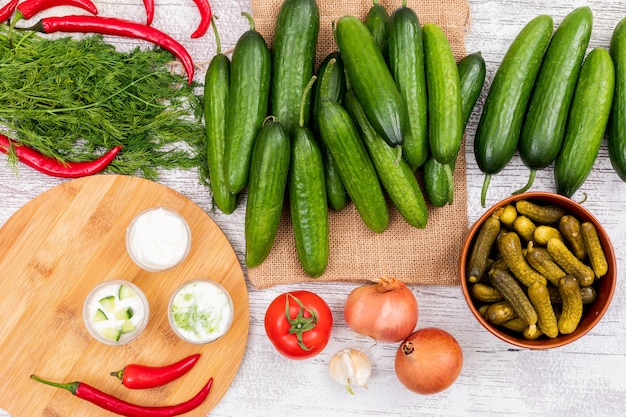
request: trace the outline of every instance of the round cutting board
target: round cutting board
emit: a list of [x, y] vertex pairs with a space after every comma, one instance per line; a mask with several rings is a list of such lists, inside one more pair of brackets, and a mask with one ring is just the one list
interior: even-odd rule
[[[171, 405], [185, 401], [195, 395], [211, 377], [213, 382], [209, 397], [194, 411], [194, 415], [207, 415], [223, 397], [239, 369], [247, 341], [249, 325], [248, 294], [242, 269], [230, 244], [220, 229], [202, 209], [181, 194], [158, 183], [136, 177], [113, 175], [98, 175], [65, 182], [30, 201], [11, 217], [0, 230], [0, 318], [0, 349], [2, 353], [0, 387], [0, 407], [15, 416], [108, 416], [112, 414], [73, 396], [69, 392], [36, 382], [30, 378], [31, 373], [56, 382], [81, 381], [130, 402], [151, 406]], [[85, 328], [82, 317], [83, 302], [91, 289], [99, 282], [116, 278], [132, 281], [144, 291], [150, 303], [150, 320], [145, 330], [137, 339], [124, 346], [109, 346], [96, 341]], [[210, 278], [224, 286], [233, 299], [235, 310], [234, 322], [228, 333], [216, 342], [200, 345], [186, 343], [175, 335], [168, 324], [167, 305], [172, 292], [181, 284], [195, 278]], [[188, 222], [193, 237], [189, 256], [175, 269], [158, 273], [143, 271], [132, 262], [125, 249], [126, 227], [137, 213], [154, 206], [164, 206], [178, 211]], [[130, 390], [109, 374], [132, 362], [161, 367], [195, 353], [201, 353], [200, 359], [194, 368], [182, 377], [162, 387], [144, 390]]]

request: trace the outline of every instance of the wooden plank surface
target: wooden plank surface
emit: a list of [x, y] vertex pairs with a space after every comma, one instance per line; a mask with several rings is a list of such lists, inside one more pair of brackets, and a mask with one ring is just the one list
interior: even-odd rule
[[[306, 417], [387, 416], [521, 416], [540, 415], [548, 417], [575, 416], [623, 416], [626, 402], [626, 325], [626, 290], [623, 270], [626, 260], [626, 185], [612, 172], [605, 141], [592, 174], [574, 200], [583, 200], [588, 195], [585, 205], [603, 224], [608, 231], [615, 247], [619, 278], [612, 304], [600, 324], [581, 340], [560, 349], [539, 352], [512, 348], [484, 331], [471, 316], [458, 287], [411, 287], [420, 305], [419, 327], [438, 326], [448, 330], [459, 340], [464, 352], [464, 368], [455, 385], [440, 394], [425, 397], [409, 393], [395, 378], [393, 364], [396, 346], [392, 344], [376, 344], [357, 336], [346, 327], [342, 315], [343, 301], [354, 286], [346, 284], [320, 283], [277, 287], [259, 291], [248, 285], [250, 308], [250, 331], [244, 359], [233, 383], [218, 405], [211, 411], [210, 416], [259, 417], [298, 415]], [[541, 13], [551, 14], [557, 23], [576, 6], [589, 5], [595, 13], [591, 47], [607, 47], [614, 27], [626, 14], [626, 4], [620, 1], [602, 0], [559, 2], [544, 0], [470, 0], [472, 21], [466, 40], [467, 52], [481, 50], [487, 62], [488, 86], [509, 44], [527, 21]], [[283, 291], [305, 289], [317, 292], [330, 303], [336, 324], [331, 340], [322, 355], [308, 361], [290, 361], [277, 355], [263, 330], [263, 317], [268, 304]], [[160, 182], [177, 190], [203, 208], [221, 228], [233, 246], [242, 266], [244, 255], [243, 221], [244, 210], [240, 208], [228, 216], [211, 209], [210, 195], [198, 182], [195, 172], [164, 172]], [[34, 197], [61, 182], [22, 168], [18, 178], [5, 165], [6, 157], [0, 156], [0, 224], [5, 224], [9, 217]], [[346, 347], [365, 348], [372, 359], [373, 371], [368, 390], [357, 390], [353, 397], [328, 377], [328, 363], [332, 354]], [[474, 161], [472, 141], [485, 96], [483, 92], [469, 125], [466, 151], [468, 192], [468, 226], [482, 214], [479, 195], [483, 178]], [[507, 168], [493, 178], [488, 197], [489, 205], [507, 196], [526, 182], [528, 172], [516, 154]], [[222, 35], [224, 48], [232, 47], [238, 35], [248, 28], [238, 19], [240, 10], [250, 11], [248, 1], [215, 0], [212, 4], [217, 15], [231, 23], [232, 30]], [[159, 22], [171, 28], [182, 27], [192, 5], [161, 2]], [[551, 167], [538, 173], [533, 190], [554, 191], [553, 173]], [[188, 43], [194, 54], [204, 59], [210, 55], [212, 38], [207, 36], [202, 43]], [[102, 0], [103, 10], [129, 6]], [[0, 391], [0, 409], [9, 401]], [[141, 2], [133, 0], [134, 11], [140, 11]]]

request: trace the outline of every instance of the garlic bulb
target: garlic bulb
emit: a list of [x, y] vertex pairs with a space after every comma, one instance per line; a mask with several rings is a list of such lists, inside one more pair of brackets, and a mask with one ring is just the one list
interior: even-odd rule
[[349, 348], [336, 353], [331, 359], [329, 371], [332, 378], [340, 384], [345, 386], [349, 393], [354, 394], [351, 386], [355, 385], [363, 388], [367, 388], [367, 383], [371, 373], [371, 363], [369, 357], [362, 351], [355, 349]]

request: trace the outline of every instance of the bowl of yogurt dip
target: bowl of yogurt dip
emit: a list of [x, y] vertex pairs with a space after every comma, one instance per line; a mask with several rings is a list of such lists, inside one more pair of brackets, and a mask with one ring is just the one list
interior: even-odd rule
[[113, 279], [102, 282], [93, 288], [85, 300], [83, 307], [83, 317], [85, 325], [92, 336], [100, 342], [111, 345], [122, 345], [128, 343], [140, 335], [146, 327], [149, 318], [150, 310], [148, 301], [142, 290], [130, 281], [118, 279]]
[[169, 302], [168, 309], [168, 319], [173, 330], [181, 339], [193, 344], [205, 344], [216, 340], [227, 333], [232, 323], [234, 314], [234, 308], [232, 300], [229, 294], [221, 285], [214, 281], [205, 279], [194, 279], [183, 284], [176, 289]]
[[127, 229], [126, 238], [126, 245], [129, 256], [142, 269], [152, 272], [158, 272], [172, 269], [183, 261], [188, 254], [191, 246], [191, 231], [185, 219], [177, 211], [164, 207], [154, 207], [143, 211], [134, 218]]

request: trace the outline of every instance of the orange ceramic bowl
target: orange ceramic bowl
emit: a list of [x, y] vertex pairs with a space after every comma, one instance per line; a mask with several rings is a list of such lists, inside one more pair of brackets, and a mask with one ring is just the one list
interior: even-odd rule
[[[471, 227], [463, 245], [460, 258], [460, 273], [462, 290], [470, 310], [483, 327], [498, 338], [515, 346], [531, 349], [548, 349], [563, 346], [580, 338], [590, 331], [601, 319], [608, 308], [614, 294], [617, 276], [616, 260], [613, 246], [605, 229], [591, 213], [581, 205], [566, 197], [557, 194], [545, 192], [528, 192], [509, 197], [494, 205], [481, 216]], [[588, 221], [592, 222], [598, 233], [608, 264], [608, 271], [606, 275], [600, 278], [593, 284], [596, 290], [596, 298], [594, 302], [585, 306], [582, 318], [575, 331], [568, 335], [559, 334], [555, 339], [542, 336], [534, 340], [525, 339], [521, 334], [510, 331], [502, 327], [491, 324], [479, 312], [480, 303], [474, 301], [470, 293], [470, 288], [472, 284], [468, 283], [466, 268], [475, 239], [483, 222], [498, 209], [522, 199], [545, 205], [559, 205], [569, 214], [576, 216], [581, 222]]]

